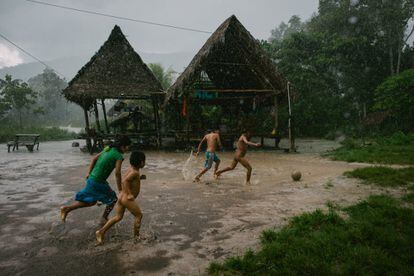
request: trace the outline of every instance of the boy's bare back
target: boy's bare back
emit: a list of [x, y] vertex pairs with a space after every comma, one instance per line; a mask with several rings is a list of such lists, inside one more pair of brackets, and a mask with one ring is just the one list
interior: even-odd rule
[[[136, 170], [132, 168], [129, 168], [124, 179], [122, 183], [122, 190], [120, 194], [120, 196], [121, 200], [123, 196], [127, 196], [129, 200], [134, 199], [139, 195], [141, 183], [140, 182], [140, 176], [139, 171]], [[133, 198], [131, 196], [132, 194]], [[122, 204], [122, 199], [121, 202]]]

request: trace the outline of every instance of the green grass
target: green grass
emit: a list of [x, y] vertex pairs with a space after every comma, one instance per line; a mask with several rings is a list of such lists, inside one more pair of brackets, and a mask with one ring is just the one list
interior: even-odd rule
[[380, 163], [383, 164], [414, 164], [414, 134], [407, 135], [400, 133], [396, 133], [388, 138], [379, 137], [371, 141], [369, 145], [363, 146], [361, 141], [358, 140], [348, 139], [343, 142], [343, 146], [325, 155], [331, 158], [331, 159], [349, 162]]
[[414, 210], [401, 207], [398, 201], [388, 196], [372, 196], [365, 201], [342, 210], [348, 214], [349, 218], [345, 221], [332, 208], [327, 214], [319, 210], [294, 217], [287, 226], [278, 231], [272, 230], [264, 231], [261, 236], [261, 248], [256, 252], [249, 250], [242, 257], [233, 257], [226, 259], [223, 263], [213, 262], [208, 268], [208, 272], [213, 275], [292, 275], [296, 274], [319, 275], [364, 275], [368, 274], [387, 275], [414, 275], [414, 251], [412, 247], [414, 240]]
[[364, 180], [364, 183], [373, 184], [378, 185], [384, 187], [390, 187], [405, 186], [413, 182], [414, 182], [414, 168], [412, 167], [399, 169], [395, 169], [387, 167], [367, 167], [365, 168], [359, 168], [349, 172], [345, 172], [344, 175], [351, 177], [358, 178]]
[[371, 145], [358, 148], [351, 149], [344, 147], [342, 147], [326, 155], [330, 157], [334, 160], [350, 162], [376, 163], [385, 164], [414, 164], [414, 145]]
[[62, 140], [66, 140], [75, 138], [77, 134], [60, 129], [56, 127], [47, 128], [43, 127], [28, 127], [21, 129], [13, 127], [0, 127], [0, 143], [8, 142], [14, 139], [15, 134], [22, 133], [27, 133], [31, 134], [33, 133], [40, 134], [40, 141]]

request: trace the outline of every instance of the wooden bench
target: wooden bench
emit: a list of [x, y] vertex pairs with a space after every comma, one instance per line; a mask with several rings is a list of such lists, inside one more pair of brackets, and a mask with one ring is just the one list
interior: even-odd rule
[[10, 148], [13, 147], [12, 151], [20, 149], [19, 148], [19, 146], [26, 146], [29, 151], [33, 152], [35, 146], [37, 146], [37, 151], [39, 148], [39, 139], [40, 135], [38, 134], [16, 134], [14, 140], [7, 143], [8, 151], [9, 152], [10, 152]]

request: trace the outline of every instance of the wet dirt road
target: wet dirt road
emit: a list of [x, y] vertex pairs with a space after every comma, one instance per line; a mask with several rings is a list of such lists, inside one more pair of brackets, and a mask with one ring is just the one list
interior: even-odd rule
[[[142, 232], [148, 240], [136, 243], [132, 237], [132, 216], [128, 213], [120, 223], [108, 232], [103, 246], [95, 247], [95, 234], [104, 206], [87, 208], [70, 213], [65, 225], [59, 221], [59, 206], [71, 202], [75, 192], [83, 187], [90, 156], [80, 152], [78, 148], [71, 148], [71, 141], [42, 143], [39, 152], [29, 153], [24, 150], [10, 154], [0, 145], [0, 256], [1, 275], [71, 275], [81, 273], [87, 275], [129, 274], [146, 275], [193, 275], [204, 274], [209, 262], [244, 252], [247, 247], [256, 248], [260, 233], [264, 229], [283, 226], [291, 216], [320, 208], [325, 209], [328, 201], [344, 205], [350, 204], [371, 194], [384, 192], [377, 188], [360, 184], [342, 176], [343, 172], [363, 165], [329, 161], [319, 156], [318, 152], [334, 147], [335, 143], [306, 140], [298, 142], [301, 154], [286, 154], [279, 151], [261, 151], [249, 152], [247, 156], [253, 167], [252, 185], [244, 186], [245, 169], [240, 165], [233, 171], [224, 175], [216, 182], [209, 171], [199, 184], [184, 180], [181, 171], [189, 153], [161, 152], [147, 152], [147, 165], [142, 172], [148, 177], [143, 182], [138, 201], [144, 214]], [[292, 170], [301, 170], [303, 177], [300, 182], [293, 182], [290, 177]], [[223, 166], [230, 165], [232, 152], [220, 153]], [[200, 156], [190, 168], [195, 174], [201, 167], [204, 160]], [[115, 189], [113, 175], [109, 181]], [[123, 168], [128, 166], [128, 154]]]

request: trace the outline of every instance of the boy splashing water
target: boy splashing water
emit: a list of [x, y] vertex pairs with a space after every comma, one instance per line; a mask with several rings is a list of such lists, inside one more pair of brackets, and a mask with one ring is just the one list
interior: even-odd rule
[[107, 181], [107, 179], [115, 167], [115, 173], [118, 190], [122, 190], [121, 182], [122, 184], [121, 170], [123, 159], [124, 159], [122, 154], [129, 150], [129, 147], [131, 143], [130, 139], [126, 136], [122, 136], [117, 138], [113, 147], [107, 147], [99, 154], [94, 157], [90, 166], [88, 174], [86, 178], [86, 187], [77, 193], [75, 198], [76, 202], [71, 205], [61, 207], [60, 212], [62, 221], [65, 222], [68, 213], [79, 208], [90, 207], [94, 205], [99, 201], [107, 205], [103, 215], [101, 223], [104, 224], [108, 220], [108, 216], [114, 207], [117, 200], [116, 193], [111, 188]]
[[139, 235], [142, 217], [142, 213], [140, 208], [135, 199], [138, 195], [140, 191], [140, 174], [139, 170], [145, 166], [145, 157], [144, 153], [137, 151], [131, 152], [130, 161], [130, 166], [122, 183], [122, 189], [119, 195], [119, 199], [115, 207], [116, 215], [107, 222], [100, 230], [96, 231], [96, 237], [98, 246], [99, 245], [103, 244], [104, 236], [107, 230], [113, 226], [113, 225], [122, 220], [126, 209], [127, 209], [135, 216], [134, 225], [134, 236], [140, 239]]
[[213, 162], [215, 162], [214, 175], [217, 171], [220, 163], [220, 159], [218, 157], [216, 153], [217, 147], [222, 147], [220, 139], [219, 130], [217, 129], [204, 136], [200, 143], [199, 142], [198, 150], [196, 154], [197, 157], [201, 151], [201, 147], [204, 141], [208, 142], [207, 143], [207, 149], [205, 155], [206, 159], [205, 163], [204, 168], [195, 178], [194, 181], [199, 182], [200, 181], [200, 177], [208, 171], [212, 166]]

